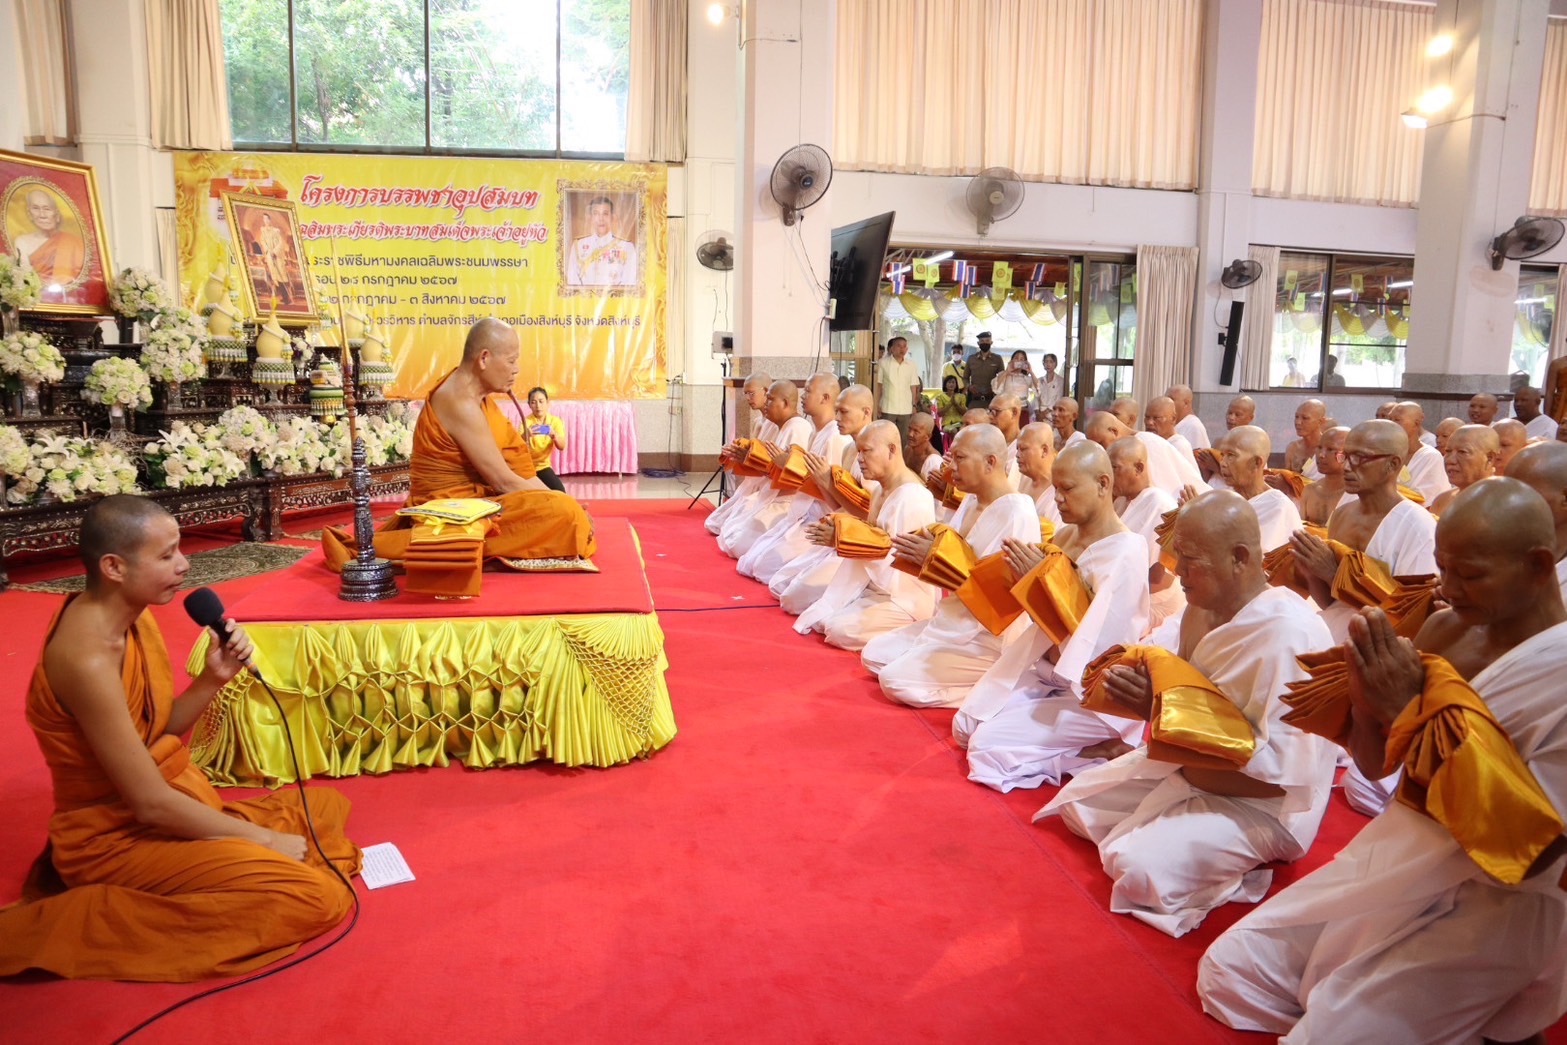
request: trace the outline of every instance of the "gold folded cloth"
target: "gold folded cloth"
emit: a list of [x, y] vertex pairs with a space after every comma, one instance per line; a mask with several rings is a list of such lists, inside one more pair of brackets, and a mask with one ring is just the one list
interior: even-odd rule
[[923, 562], [916, 565], [897, 558], [893, 560], [893, 567], [949, 592], [954, 592], [963, 584], [976, 564], [977, 558], [972, 549], [958, 532], [945, 524], [934, 523], [918, 531], [932, 537], [932, 545]]
[[466, 524], [422, 520], [413, 526], [404, 562], [406, 591], [448, 597], [472, 597], [480, 594], [484, 559], [484, 536], [489, 523], [482, 519]]
[[1421, 492], [1409, 486], [1399, 483], [1397, 487], [1399, 493], [1406, 499], [1420, 505], [1425, 505], [1425, 497]]
[[1055, 545], [1045, 544], [1045, 558], [1011, 587], [1011, 594], [1041, 630], [1057, 645], [1064, 643], [1075, 631], [1088, 611], [1092, 596], [1082, 581], [1072, 560]]
[[1155, 534], [1160, 547], [1160, 562], [1166, 570], [1173, 571], [1176, 566], [1176, 558], [1173, 548], [1173, 539], [1176, 519], [1180, 511], [1178, 507], [1164, 513], [1155, 528]]
[[1534, 862], [1562, 833], [1564, 823], [1508, 735], [1473, 688], [1440, 656], [1421, 654], [1426, 676], [1421, 692], [1392, 723], [1387, 746], [1386, 773], [1402, 766], [1404, 771], [1397, 795], [1400, 802], [1440, 823], [1484, 872], [1507, 885], [1520, 883]]
[[781, 491], [792, 492], [801, 490], [809, 475], [809, 467], [806, 460], [806, 450], [797, 444], [791, 444], [781, 459], [774, 460], [768, 469], [772, 487]]
[[828, 518], [833, 528], [833, 549], [840, 557], [852, 559], [877, 560], [885, 558], [892, 546], [891, 536], [885, 531], [847, 513], [839, 512], [831, 514]]
[[1298, 656], [1297, 663], [1308, 672], [1308, 678], [1285, 684], [1288, 691], [1279, 698], [1291, 709], [1283, 717], [1283, 721], [1309, 733], [1324, 737], [1342, 746], [1347, 746], [1351, 727], [1351, 707], [1348, 672], [1342, 645]]
[[1355, 607], [1382, 606], [1397, 588], [1396, 583], [1384, 564], [1360, 551], [1351, 549], [1337, 541], [1329, 540], [1328, 545], [1339, 559], [1338, 568], [1331, 582], [1330, 589], [1333, 598]]
[[1417, 635], [1430, 614], [1440, 588], [1440, 577], [1436, 575], [1395, 577], [1395, 590], [1383, 601], [1382, 606], [1400, 636], [1412, 639]]
[[502, 511], [499, 502], [482, 498], [449, 498], [428, 501], [399, 509], [395, 514], [416, 519], [463, 524], [470, 523]]
[[944, 465], [926, 477], [925, 484], [941, 506], [953, 511], [959, 506], [966, 494], [956, 489], [951, 480], [951, 474], [948, 466]]
[[980, 623], [993, 635], [999, 635], [1022, 614], [1023, 608], [1012, 592], [1015, 581], [1011, 568], [1006, 561], [1004, 552], [996, 552], [978, 560], [966, 579], [954, 592]]
[[[735, 454], [724, 462], [724, 467], [738, 477], [752, 477], [766, 474], [766, 461], [752, 461], [752, 450], [760, 445], [759, 441], [751, 438], [739, 438], [734, 441]], [[761, 457], [766, 458], [766, 450], [761, 449]]]
[[1304, 477], [1301, 473], [1281, 468], [1265, 468], [1265, 476], [1276, 481], [1279, 487], [1293, 499], [1299, 500], [1305, 488], [1310, 481]]
[[1040, 515], [1041, 535], [1042, 541], [1047, 544], [1051, 543], [1055, 534], [1056, 525], [1053, 520], [1048, 519]]
[[1304, 597], [1308, 595], [1309, 589], [1296, 567], [1296, 561], [1291, 544], [1285, 544], [1264, 554], [1263, 559], [1263, 568], [1271, 585], [1289, 588]]
[[753, 439], [745, 441], [749, 444], [742, 465], [747, 471], [743, 474], [759, 476], [769, 474], [772, 466], [771, 452], [763, 441]]
[[1107, 693], [1103, 682], [1108, 669], [1115, 665], [1147, 667], [1153, 692], [1147, 748], [1149, 758], [1191, 767], [1230, 770], [1245, 767], [1255, 751], [1256, 737], [1248, 720], [1214, 683], [1184, 659], [1159, 647], [1136, 645], [1128, 647], [1114, 646], [1090, 663], [1082, 678], [1085, 709], [1126, 718], [1140, 717]]
[[838, 465], [832, 465], [831, 476], [834, 493], [845, 501], [857, 512], [868, 513], [872, 496], [850, 471]]

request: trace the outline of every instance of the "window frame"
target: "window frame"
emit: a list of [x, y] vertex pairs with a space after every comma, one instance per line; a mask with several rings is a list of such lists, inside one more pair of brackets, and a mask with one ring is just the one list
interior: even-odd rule
[[[431, 79], [431, 0], [420, 0], [423, 16], [423, 56], [424, 146], [300, 142], [299, 137], [295, 20], [295, 0], [286, 0], [289, 119], [290, 142], [267, 142], [244, 140], [233, 134], [233, 145], [236, 150], [256, 152], [473, 157], [602, 161], [625, 161], [625, 152], [597, 152], [560, 149], [562, 126], [562, 27], [564, 16], [564, 0], [555, 0], [556, 22], [554, 76], [554, 134], [556, 145], [554, 150], [442, 147], [432, 145], [433, 119]], [[231, 112], [230, 133], [235, 130]], [[227, 57], [225, 53], [225, 77], [227, 73]]]
[[[1278, 281], [1283, 279], [1286, 268], [1285, 256], [1306, 257], [1324, 260], [1323, 281], [1324, 290], [1320, 313], [1321, 327], [1318, 337], [1316, 382], [1297, 386], [1274, 385], [1271, 381], [1272, 349], [1270, 340], [1269, 357], [1270, 380], [1266, 387], [1242, 391], [1269, 393], [1284, 391], [1302, 391], [1335, 394], [1378, 394], [1400, 390], [1399, 386], [1347, 385], [1328, 390], [1323, 383], [1326, 367], [1326, 358], [1334, 346], [1332, 339], [1332, 317], [1330, 313], [1337, 274], [1340, 264], [1400, 262], [1408, 262], [1412, 272], [1415, 259], [1411, 256], [1370, 252], [1337, 252], [1280, 247], [1280, 260], [1270, 305], [1275, 324], [1278, 316]], [[1403, 348], [1407, 354], [1408, 342], [1406, 337]], [[1412, 300], [1407, 306], [1413, 311]]]

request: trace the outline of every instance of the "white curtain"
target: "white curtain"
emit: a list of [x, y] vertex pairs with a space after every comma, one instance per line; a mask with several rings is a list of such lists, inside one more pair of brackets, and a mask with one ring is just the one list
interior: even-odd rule
[[160, 207], [154, 210], [161, 275], [165, 284], [174, 290], [176, 300], [192, 305], [196, 303], [195, 288], [180, 285], [179, 257], [176, 232], [177, 225], [175, 208]]
[[25, 108], [24, 143], [31, 145], [65, 145], [74, 143], [76, 134], [74, 89], [69, 42], [68, 10], [63, 0], [15, 0]]
[[1530, 213], [1567, 215], [1567, 21], [1548, 22], [1529, 204]]
[[973, 174], [989, 166], [1010, 167], [1026, 180], [1189, 190], [1196, 185], [1204, 0], [837, 0], [834, 161], [840, 168], [939, 175]]
[[148, 43], [149, 79], [153, 142], [161, 148], [227, 150], [233, 147], [227, 91], [219, 0], [146, 0], [145, 12]]
[[1248, 258], [1262, 264], [1262, 273], [1258, 280], [1245, 289], [1246, 303], [1243, 321], [1240, 354], [1240, 388], [1254, 390], [1269, 388], [1272, 341], [1276, 322], [1277, 273], [1280, 248], [1253, 244], [1249, 247]]
[[1252, 188], [1259, 195], [1412, 207], [1418, 201], [1424, 133], [1404, 126], [1399, 116], [1425, 88], [1425, 48], [1433, 32], [1433, 7], [1358, 0], [1264, 0]]
[[1163, 394], [1171, 385], [1190, 382], [1191, 341], [1199, 249], [1193, 247], [1139, 246], [1136, 257], [1137, 287], [1137, 334], [1132, 396], [1142, 403]]
[[628, 95], [626, 160], [639, 162], [685, 162], [687, 150], [686, 140], [688, 0], [631, 0], [631, 46]]

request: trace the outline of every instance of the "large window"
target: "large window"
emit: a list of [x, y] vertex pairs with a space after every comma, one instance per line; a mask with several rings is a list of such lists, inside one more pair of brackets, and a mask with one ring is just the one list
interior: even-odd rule
[[1269, 379], [1270, 387], [1327, 390], [1338, 388], [1392, 389], [1401, 386], [1405, 365], [1413, 259], [1280, 252], [1275, 307], [1275, 329]]
[[236, 145], [357, 151], [517, 153], [535, 155], [624, 156], [630, 29], [630, 0], [221, 0], [232, 127]]
[[1510, 372], [1528, 374], [1530, 386], [1543, 388], [1560, 291], [1559, 269], [1526, 266], [1521, 268], [1510, 359]]

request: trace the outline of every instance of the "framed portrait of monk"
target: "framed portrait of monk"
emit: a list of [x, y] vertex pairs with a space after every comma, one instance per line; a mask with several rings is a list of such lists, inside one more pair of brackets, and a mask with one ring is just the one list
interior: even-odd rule
[[42, 287], [36, 311], [98, 315], [111, 315], [107, 287], [114, 274], [93, 168], [89, 165], [53, 158], [0, 150], [0, 249], [40, 275]]
[[247, 314], [260, 320], [275, 314], [281, 322], [315, 323], [319, 314], [314, 287], [299, 232], [297, 213], [294, 202], [244, 193], [224, 192], [222, 198], [238, 266], [243, 275], [241, 281]]
[[623, 182], [598, 184], [562, 180], [558, 185], [559, 215], [559, 294], [563, 296], [584, 295], [644, 295], [643, 248], [646, 241], [644, 187]]

